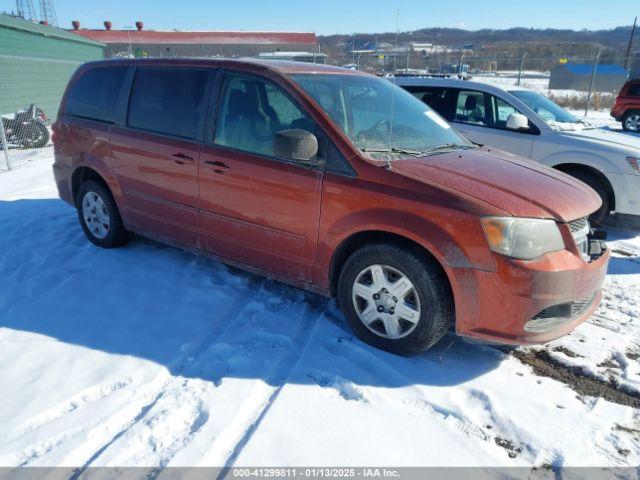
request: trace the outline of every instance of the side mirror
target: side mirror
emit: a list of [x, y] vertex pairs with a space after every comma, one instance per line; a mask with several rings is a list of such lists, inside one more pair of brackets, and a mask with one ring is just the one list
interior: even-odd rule
[[529, 130], [529, 122], [528, 118], [524, 115], [517, 113], [513, 113], [508, 116], [507, 122], [507, 129], [516, 131]]
[[311, 133], [302, 129], [287, 129], [276, 133], [273, 139], [273, 151], [274, 155], [282, 158], [301, 161], [308, 161], [315, 157], [318, 151], [318, 142], [316, 137]]

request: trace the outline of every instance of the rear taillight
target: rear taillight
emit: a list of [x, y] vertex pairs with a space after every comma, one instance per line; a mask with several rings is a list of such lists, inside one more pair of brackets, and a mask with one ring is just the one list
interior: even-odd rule
[[629, 164], [635, 172], [640, 174], [640, 158], [633, 157], [629, 156], [630, 157], [626, 157], [626, 159]]

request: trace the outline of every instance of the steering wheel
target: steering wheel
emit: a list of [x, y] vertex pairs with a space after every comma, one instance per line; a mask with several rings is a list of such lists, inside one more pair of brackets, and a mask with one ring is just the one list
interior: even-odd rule
[[366, 130], [359, 132], [358, 137], [365, 139], [372, 139], [380, 141], [384, 143], [388, 142], [391, 131], [392, 125], [390, 119], [382, 119], [377, 121], [373, 126]]

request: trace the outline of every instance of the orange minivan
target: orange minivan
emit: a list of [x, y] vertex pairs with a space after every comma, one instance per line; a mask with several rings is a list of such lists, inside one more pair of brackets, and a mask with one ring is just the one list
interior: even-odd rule
[[83, 231], [91, 242], [105, 248], [123, 246], [134, 233], [214, 256], [225, 262], [336, 298], [348, 322], [360, 339], [397, 354], [411, 354], [433, 346], [452, 326], [459, 335], [495, 342], [517, 344], [546, 342], [571, 331], [597, 308], [609, 257], [602, 232], [591, 228], [586, 218], [600, 206], [599, 196], [584, 184], [560, 172], [504, 152], [481, 147], [466, 140], [430, 108], [387, 80], [341, 68], [295, 62], [254, 60], [130, 59], [86, 63], [77, 70], [67, 87], [53, 131], [55, 148], [54, 172], [60, 197], [76, 207]]

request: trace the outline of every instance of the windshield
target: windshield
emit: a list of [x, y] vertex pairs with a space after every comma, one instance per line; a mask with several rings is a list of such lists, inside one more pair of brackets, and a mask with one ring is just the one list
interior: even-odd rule
[[548, 123], [558, 122], [561, 123], [577, 123], [580, 121], [567, 111], [552, 101], [540, 94], [535, 92], [524, 90], [514, 90], [509, 92], [521, 100], [537, 113]]
[[361, 151], [376, 159], [389, 160], [445, 151], [457, 148], [472, 148], [473, 144], [452, 129], [450, 125], [426, 105], [407, 92], [384, 79], [370, 76], [323, 74], [299, 74], [291, 76], [323, 109]]

